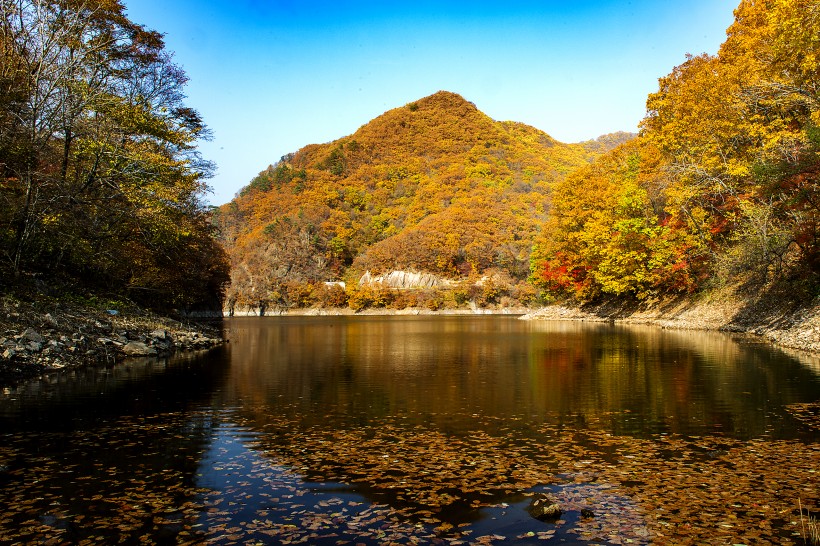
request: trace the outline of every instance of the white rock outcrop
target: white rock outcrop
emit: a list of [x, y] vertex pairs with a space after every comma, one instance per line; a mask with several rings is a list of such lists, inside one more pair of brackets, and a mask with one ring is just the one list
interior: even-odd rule
[[358, 285], [377, 284], [381, 284], [392, 288], [401, 289], [424, 288], [431, 288], [451, 285], [449, 280], [437, 276], [429, 273], [425, 273], [404, 271], [392, 271], [382, 275], [374, 276], [367, 270], [359, 280]]

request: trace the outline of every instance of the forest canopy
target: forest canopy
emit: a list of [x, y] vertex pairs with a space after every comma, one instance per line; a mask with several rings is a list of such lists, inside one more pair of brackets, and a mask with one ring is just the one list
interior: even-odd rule
[[0, 27], [0, 269], [7, 278], [31, 275], [80, 279], [86, 284], [160, 307], [183, 307], [219, 298], [228, 274], [227, 256], [215, 239], [208, 209], [203, 200], [212, 166], [197, 151], [197, 141], [209, 135], [199, 114], [184, 104], [185, 74], [173, 61], [161, 35], [127, 19], [124, 6], [117, 0], [3, 0]]

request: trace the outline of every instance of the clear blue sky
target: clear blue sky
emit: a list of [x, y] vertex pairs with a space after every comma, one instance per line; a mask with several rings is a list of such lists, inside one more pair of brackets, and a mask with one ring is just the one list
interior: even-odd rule
[[218, 164], [210, 201], [214, 204], [226, 203], [263, 168], [307, 144], [328, 142], [352, 133], [377, 115], [443, 89], [458, 93], [494, 119], [519, 121], [538, 127], [563, 142], [576, 142], [619, 130], [634, 131], [645, 112], [645, 96], [657, 89], [657, 80], [683, 61], [687, 53], [716, 53], [739, 0], [630, 0], [533, 0], [471, 1], [423, 0], [411, 2], [374, 1], [222, 0], [125, 0], [130, 19], [165, 34], [167, 46], [191, 79], [187, 88], [188, 104], [199, 111], [215, 136], [201, 147], [204, 156]]

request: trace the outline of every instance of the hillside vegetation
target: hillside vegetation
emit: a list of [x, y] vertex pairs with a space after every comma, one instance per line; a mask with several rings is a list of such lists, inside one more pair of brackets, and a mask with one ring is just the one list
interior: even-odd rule
[[[498, 287], [524, 301], [536, 295], [526, 280], [530, 271], [530, 254], [535, 238], [549, 214], [551, 189], [571, 172], [634, 135], [621, 133], [581, 144], [562, 144], [541, 131], [520, 123], [494, 121], [456, 93], [441, 92], [382, 114], [349, 136], [324, 145], [312, 145], [286, 156], [253, 179], [234, 200], [220, 209], [217, 219], [233, 264], [228, 304], [254, 308], [303, 306], [313, 304], [344, 305], [352, 295], [351, 306], [392, 303], [398, 307], [421, 303], [413, 298], [395, 302], [397, 293], [354, 294], [357, 281], [366, 270], [375, 275], [401, 270], [430, 273], [455, 282], [491, 277], [497, 280], [484, 299], [498, 299]], [[340, 287], [326, 287], [324, 282], [348, 280], [347, 294]], [[476, 294], [454, 295], [464, 301]], [[434, 297], [428, 304], [441, 305]]]
[[[524, 124], [493, 121], [456, 94], [442, 92], [383, 114], [350, 136], [328, 144], [309, 146], [284, 158], [254, 179], [235, 200], [221, 209], [219, 220], [233, 264], [230, 302], [252, 307], [349, 304], [353, 307], [418, 305], [417, 298], [356, 284], [366, 270], [376, 278], [392, 271], [419, 272], [449, 279], [450, 303], [488, 305], [507, 297], [520, 303], [566, 298], [588, 303], [615, 297], [643, 303], [733, 285], [747, 295], [767, 291], [801, 305], [810, 304], [818, 293], [820, 266], [820, 195], [817, 182], [820, 163], [820, 4], [817, 0], [742, 0], [718, 54], [692, 56], [659, 81], [659, 89], [647, 98], [647, 112], [637, 139], [623, 133], [580, 144], [563, 144]], [[348, 280], [347, 292], [322, 282]]]
[[795, 303], [810, 304], [817, 295], [820, 266], [820, 206], [820, 38], [820, 2], [813, 0], [742, 0], [718, 54], [691, 56], [660, 81], [659, 90], [649, 96], [640, 136], [558, 183], [552, 196], [553, 207], [533, 257], [533, 278], [537, 286], [557, 296], [569, 296], [589, 302], [608, 297], [636, 298], [647, 301], [674, 292], [685, 293], [737, 284], [747, 295], [770, 289]]

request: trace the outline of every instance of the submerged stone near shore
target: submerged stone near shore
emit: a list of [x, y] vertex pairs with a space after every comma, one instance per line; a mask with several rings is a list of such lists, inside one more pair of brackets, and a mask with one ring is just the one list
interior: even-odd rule
[[546, 496], [538, 496], [532, 500], [527, 510], [530, 515], [534, 518], [543, 521], [548, 521], [557, 520], [563, 513], [563, 511], [559, 504], [554, 502]]

